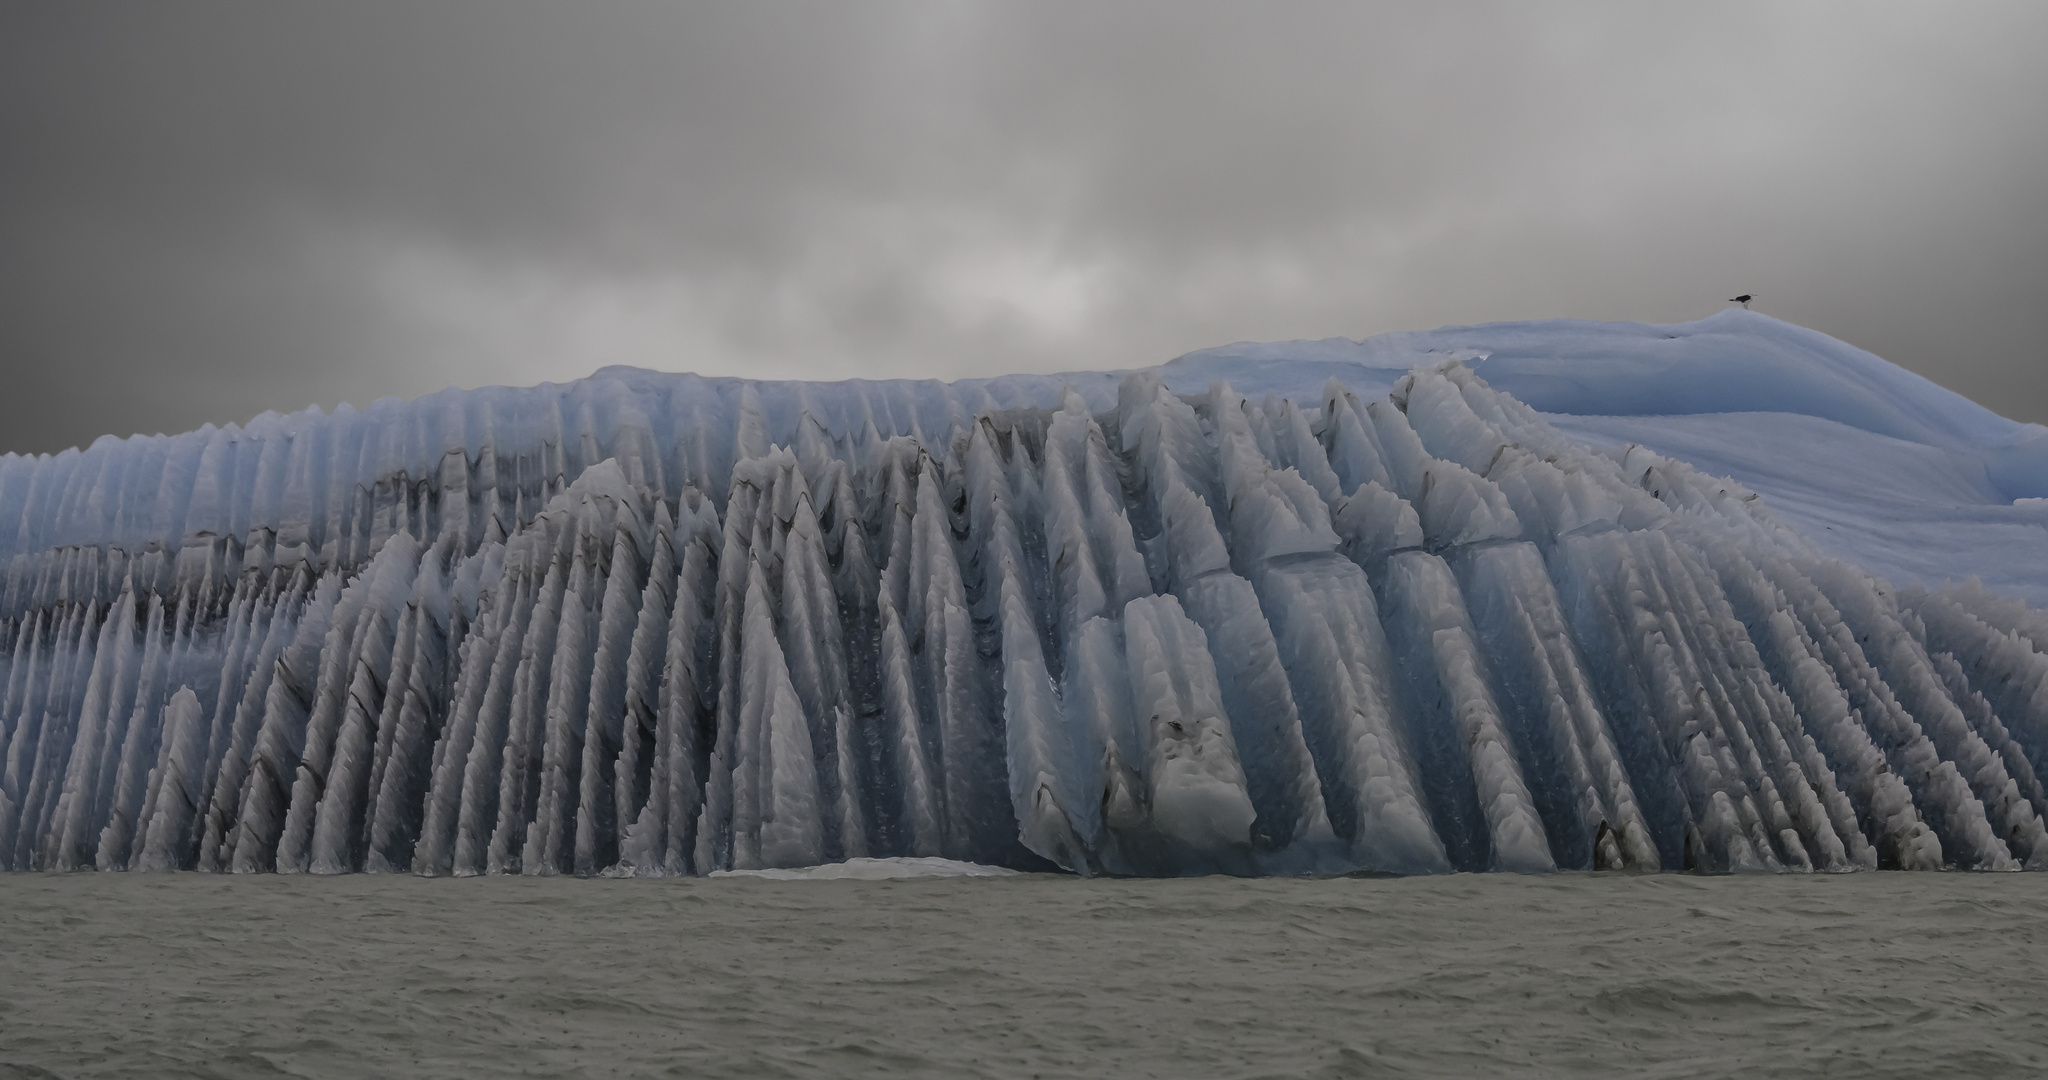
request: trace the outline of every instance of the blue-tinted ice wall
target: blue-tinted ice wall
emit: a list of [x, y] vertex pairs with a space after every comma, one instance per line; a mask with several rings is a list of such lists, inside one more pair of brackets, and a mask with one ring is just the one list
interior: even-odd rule
[[2021, 868], [2048, 857], [2041, 769], [2048, 759], [2048, 618], [1981, 590], [1902, 591], [1815, 552], [1741, 487], [1638, 448], [1595, 452], [1453, 361], [1418, 369], [1376, 397], [1333, 383], [1308, 400], [1245, 399], [1224, 382], [1182, 397], [1149, 372], [938, 383], [760, 383], [613, 369], [565, 386], [459, 392], [165, 437], [112, 440], [52, 458], [0, 458], [0, 867], [305, 872], [680, 874], [905, 854], [1113, 874], [1577, 869]]

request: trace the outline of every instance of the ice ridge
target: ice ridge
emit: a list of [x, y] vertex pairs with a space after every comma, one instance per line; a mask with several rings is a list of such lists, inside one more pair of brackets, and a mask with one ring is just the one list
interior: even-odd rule
[[2048, 615], [1979, 587], [1904, 590], [1820, 553], [1742, 486], [1642, 448], [1583, 444], [1452, 357], [1414, 368], [1377, 395], [1333, 378], [1316, 394], [1175, 393], [1159, 372], [938, 383], [771, 384], [616, 370], [564, 386], [474, 391], [152, 438], [111, 439], [54, 458], [0, 458], [0, 868], [309, 873], [672, 875], [921, 859], [1097, 874], [2037, 868], [2048, 855]]

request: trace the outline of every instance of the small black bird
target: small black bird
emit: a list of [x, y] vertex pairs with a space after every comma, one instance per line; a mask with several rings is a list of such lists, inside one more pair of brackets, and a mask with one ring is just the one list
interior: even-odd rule
[[1730, 299], [1730, 302], [1735, 302], [1739, 303], [1746, 309], [1748, 304], [1754, 297], [1749, 294], [1744, 294]]

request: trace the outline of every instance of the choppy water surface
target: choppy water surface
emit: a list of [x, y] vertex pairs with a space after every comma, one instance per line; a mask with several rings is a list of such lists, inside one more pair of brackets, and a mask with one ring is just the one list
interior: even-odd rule
[[2042, 1076], [2048, 1061], [2048, 875], [1876, 874], [1811, 877], [1456, 876], [1412, 879], [1087, 881], [1052, 877], [891, 881], [309, 878], [81, 874], [0, 876], [0, 1076], [1166, 1076]]

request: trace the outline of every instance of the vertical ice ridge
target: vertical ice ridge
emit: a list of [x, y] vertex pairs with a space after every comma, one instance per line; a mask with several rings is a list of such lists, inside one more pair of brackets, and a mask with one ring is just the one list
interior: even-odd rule
[[[199, 806], [192, 819], [178, 862], [215, 872], [222, 868], [218, 852], [231, 810], [218, 805], [239, 796], [242, 773], [260, 716], [257, 707], [274, 672], [277, 652], [286, 643], [283, 632], [292, 622], [308, 582], [302, 557], [282, 565], [272, 562], [267, 577], [258, 569], [245, 570], [236, 598], [243, 617], [234, 619], [235, 644], [221, 667], [219, 690], [201, 761]], [[160, 677], [153, 673], [137, 691], [137, 710], [153, 706], [161, 691]], [[121, 856], [120, 845], [103, 841], [101, 858], [111, 864]], [[155, 611], [148, 639], [154, 644], [161, 639]], [[141, 715], [131, 721], [131, 740], [145, 723]], [[141, 815], [146, 818], [151, 810], [151, 795], [145, 792]], [[131, 845], [130, 864], [136, 861]], [[223, 781], [226, 771], [236, 774]]]
[[538, 544], [528, 542], [515, 552], [502, 543], [496, 547], [503, 576], [487, 617], [478, 618], [464, 647], [463, 691], [452, 705], [453, 715], [436, 750], [434, 773], [413, 868], [423, 874], [471, 874], [481, 871], [479, 855], [486, 818], [492, 815], [512, 690], [543, 574], [553, 560]]
[[939, 462], [925, 456], [919, 478], [908, 577], [907, 634], [916, 657], [920, 709], [934, 735], [945, 855], [956, 858], [969, 857], [981, 828], [985, 790], [975, 770], [975, 761], [987, 754], [989, 740], [976, 714], [981, 700], [981, 666], [945, 492], [945, 471]]
[[536, 655], [534, 670], [548, 669], [545, 694], [536, 687], [528, 700], [518, 756], [524, 756], [528, 766], [515, 772], [508, 768], [508, 784], [500, 798], [500, 840], [493, 838], [502, 870], [551, 876], [562, 871], [564, 800], [580, 765], [596, 630], [593, 610], [603, 592], [603, 573], [597, 562], [604, 557], [605, 538], [597, 530], [598, 522], [580, 516], [568, 534], [574, 551], [555, 612], [553, 646], [546, 656]]
[[1939, 685], [1925, 652], [1902, 621], [1889, 589], [1876, 586], [1867, 577], [1843, 573], [1837, 566], [1815, 563], [1810, 576], [1839, 611], [1875, 676], [1887, 688], [1886, 700], [1898, 731], [1904, 736], [1894, 764], [1909, 777], [1920, 776], [1920, 798], [1938, 809], [1936, 827], [1951, 858], [1967, 869], [2001, 870], [2015, 868], [2013, 853], [1994, 826], [1992, 805], [2003, 805], [2003, 767], [1966, 724], [1960, 712]]
[[[1323, 497], [1294, 467], [1276, 468], [1259, 447], [1256, 420], [1264, 417], [1225, 384], [1212, 385], [1208, 404], [1231, 533], [1230, 545], [1234, 571], [1177, 577], [1172, 591], [1207, 640], [1255, 812], [1253, 846], [1273, 865], [1320, 866], [1336, 839], [1317, 766], [1309, 747], [1295, 693], [1289, 684], [1273, 628], [1259, 608], [1259, 584], [1273, 574], [1317, 573], [1316, 562], [1327, 563], [1338, 544]], [[1310, 469], [1334, 489], [1328, 468], [1304, 426], [1284, 428], [1276, 438], [1289, 440]], [[1187, 527], [1201, 534], [1202, 520], [1195, 516]], [[1291, 571], [1278, 565], [1297, 562], [1303, 565]]]
[[[1026, 537], [1017, 517], [1027, 510], [1011, 486], [995, 427], [985, 420], [971, 434], [965, 464], [971, 527], [984, 540], [980, 562], [986, 579], [983, 592], [992, 598], [1002, 664], [1001, 675], [1008, 794], [1024, 846], [1068, 869], [1085, 872], [1093, 870], [1086, 845], [1072, 818], [1079, 800], [1068, 784], [1074, 773], [1072, 742], [1062, 719], [1036, 611], [1044, 605], [1027, 572]], [[1099, 611], [1103, 600], [1081, 591], [1074, 599]], [[1011, 460], [1023, 454], [1016, 431], [1011, 431]], [[1063, 584], [1088, 585], [1083, 577], [1069, 576]]]
[[625, 742], [627, 671], [640, 618], [639, 604], [645, 585], [654, 523], [623, 512], [614, 532], [613, 546], [592, 640], [593, 649], [580, 758], [573, 791], [565, 774], [558, 788], [565, 835], [557, 840], [552, 857], [557, 868], [566, 860], [573, 872], [589, 876], [617, 862], [617, 763]]
[[[1505, 672], [1503, 704], [1533, 714], [1526, 722], [1546, 727], [1556, 771], [1554, 782], [1563, 784], [1575, 821], [1559, 807], [1552, 825], [1552, 849], [1564, 867], [1660, 869], [1660, 859], [1612, 733], [1541, 558], [1533, 545], [1523, 543], [1478, 549], [1464, 559], [1465, 595], [1487, 653], [1495, 659], [1495, 672]], [[1540, 747], [1542, 737], [1531, 731], [1531, 743]], [[1536, 778], [1540, 798], [1543, 780]]]
[[[1952, 784], [1931, 787], [1931, 768], [1936, 755], [1915, 722], [1899, 706], [1890, 688], [1867, 662], [1842, 614], [1805, 573], [1784, 559], [1766, 558], [1759, 563], [1772, 587], [1783, 597], [1777, 615], [1797, 629], [1807, 652], [1820, 665], [1815, 673], [1830, 676], [1854, 726], [1865, 730], [1861, 741], [1873, 744], [1880, 759], [1873, 762], [1881, 785], [1867, 796], [1870, 806], [1892, 820], [1895, 828], [1873, 840], [1880, 842], [1880, 860], [1911, 868], [1936, 867], [1955, 857], [1953, 835], [1947, 824]], [[1824, 718], [1834, 715], [1833, 703], [1824, 703], [1815, 715]], [[1795, 690], [1804, 680], [1811, 691], [1815, 681], [1794, 679]], [[1850, 746], [1861, 757], [1861, 748]]]
[[1188, 619], [1171, 596], [1133, 599], [1124, 611], [1125, 665], [1143, 756], [1132, 763], [1142, 767], [1146, 830], [1153, 845], [1151, 872], [1252, 872], [1251, 830], [1255, 816], [1214, 669], [1200, 628]]
[[790, 673], [814, 747], [818, 788], [825, 807], [825, 849], [838, 859], [865, 854], [867, 825], [859, 799], [858, 748], [853, 745], [853, 706], [838, 593], [832, 578], [827, 540], [811, 488], [800, 468], [789, 468], [783, 481], [792, 498], [786, 520], [778, 513], [777, 528], [785, 529], [779, 589], [779, 630]]
[[[214, 805], [221, 818], [222, 841], [217, 863], [239, 873], [275, 870], [277, 842], [305, 740], [305, 730], [317, 695], [322, 653], [343, 591], [338, 571], [321, 577], [290, 646], [278, 655], [275, 673], [266, 691], [261, 716], [240, 791], [230, 805], [224, 790]], [[224, 816], [232, 808], [235, 823], [230, 827]]]
[[1909, 590], [1900, 597], [1918, 617], [1927, 645], [1950, 655], [1966, 682], [1959, 687], [1981, 696], [1994, 713], [1977, 726], [2000, 748], [2016, 778], [2031, 774], [2038, 786], [2041, 766], [2048, 761], [2048, 661], [2029, 632], [2039, 632], [2025, 621], [2030, 612], [2015, 605], [2009, 607], [1975, 589], [1949, 590], [1931, 597], [1918, 590]]
[[825, 858], [825, 831], [811, 731], [774, 630], [767, 585], [759, 561], [750, 555], [742, 617], [742, 682], [736, 689], [740, 699], [735, 727], [732, 829], [732, 866], [737, 869], [814, 865]]
[[[144, 761], [156, 757], [160, 731], [149, 715], [161, 693], [165, 667], [163, 598], [153, 597], [143, 634], [141, 667], [135, 679], [133, 710], [127, 720], [116, 785], [95, 855], [95, 866], [101, 870], [125, 869], [135, 861], [136, 844], [142, 825], [153, 811], [154, 793]], [[201, 770], [190, 777], [204, 788], [212, 782], [206, 768], [213, 757], [203, 747], [191, 764]], [[259, 626], [269, 621], [271, 605], [246, 605]]]
[[722, 526], [709, 502], [684, 503], [689, 512], [678, 523], [678, 537], [684, 552], [677, 575], [677, 597], [670, 627], [659, 708], [658, 764], [663, 776], [667, 842], [660, 865], [673, 872], [710, 870], [709, 864], [695, 861], [701, 835], [696, 831], [707, 796], [704, 760], [712, 751], [706, 736], [715, 730], [714, 698], [719, 642], [715, 635], [715, 584], [720, 570], [715, 540]]
[[204, 731], [202, 727], [202, 705], [189, 687], [181, 686], [163, 708], [165, 737], [163, 753], [147, 781], [154, 795], [139, 830], [141, 847], [136, 859], [137, 870], [171, 870], [181, 868], [184, 839], [198, 810], [203, 774]]
[[[495, 650], [511, 618], [512, 597], [500, 587], [478, 597], [475, 615], [464, 629], [452, 626], [443, 647], [452, 646], [448, 660], [450, 672], [443, 674], [450, 691], [444, 700], [424, 702], [424, 706], [443, 713], [426, 761], [416, 764], [422, 800], [417, 809], [418, 822], [404, 868], [429, 877], [450, 871], [450, 837], [459, 810], [461, 772], [475, 738], [477, 713], [495, 660]], [[372, 848], [378, 869], [399, 870], [388, 847], [388, 836], [381, 839], [373, 834]], [[497, 543], [479, 561], [494, 561], [503, 574], [503, 546]], [[380, 817], [408, 810], [402, 803], [386, 806], [380, 798]], [[455, 671], [461, 672], [458, 678], [446, 678]]]
[[358, 832], [362, 853], [350, 863], [374, 871], [393, 872], [409, 869], [423, 822], [421, 807], [431, 773], [431, 752], [446, 714], [445, 704], [453, 691], [448, 682], [448, 642], [461, 637], [464, 615], [449, 593], [449, 583], [442, 572], [443, 554], [451, 543], [445, 531], [424, 556], [409, 606], [411, 633], [402, 637], [404, 663], [395, 665], [387, 684], [372, 771], [366, 790], [365, 816]]
[[72, 705], [96, 660], [96, 624], [101, 616], [94, 603], [71, 604], [59, 631], [51, 677], [43, 693], [30, 699], [25, 720], [17, 725], [16, 742], [28, 742], [32, 756], [24, 774], [17, 812], [14, 863], [17, 868], [51, 869], [50, 849], [59, 839], [51, 833], [50, 822], [62, 805], [62, 777], [74, 752], [79, 718]]
[[[1471, 786], [1482, 820], [1462, 824], [1484, 830], [1472, 838], [1485, 868], [1534, 873], [1556, 869], [1549, 842], [1507, 734], [1460, 592], [1447, 564], [1427, 552], [1409, 552], [1397, 556], [1388, 564], [1386, 588], [1404, 646], [1401, 664], [1417, 692], [1410, 704], [1422, 709], [1417, 727], [1434, 726], [1454, 742], [1455, 763], [1439, 759], [1429, 776], [1440, 785]], [[1444, 794], [1437, 806], [1440, 831], [1460, 821], [1454, 808], [1464, 801], [1461, 792]]]
[[[1856, 865], [1874, 869], [1883, 860], [1910, 867], [1940, 866], [1940, 844], [1921, 822], [1909, 791], [1889, 767], [1825, 658], [1825, 652], [1802, 621], [1787, 611], [1786, 594], [1754, 564], [1723, 547], [1719, 561], [1729, 597], [1746, 622], [1761, 659], [1777, 685], [1781, 686], [1837, 777], [1839, 788], [1861, 806], [1851, 808], [1852, 820], [1837, 826]], [[1839, 804], [1830, 800], [1830, 813], [1841, 819]]]
[[[409, 534], [399, 532], [380, 548], [368, 569], [344, 591], [323, 650], [314, 706], [306, 727], [276, 853], [278, 872], [306, 872], [318, 856], [323, 873], [343, 869], [340, 845], [350, 823], [367, 771], [373, 717], [380, 709], [400, 611], [411, 588], [419, 553]], [[334, 800], [322, 829], [320, 807], [332, 792]]]
[[627, 648], [618, 705], [617, 756], [613, 767], [609, 837], [604, 829], [607, 822], [588, 809], [578, 815], [579, 873], [603, 860], [598, 848], [608, 843], [617, 850], [617, 865], [650, 875], [661, 872], [659, 862], [635, 827], [650, 796], [650, 781], [657, 773], [654, 760], [659, 746], [659, 684], [677, 589], [674, 553], [674, 531], [665, 502], [656, 502], [652, 533], [653, 550]]
[[1339, 482], [1341, 494], [1349, 495], [1364, 483], [1373, 483], [1384, 489], [1394, 488], [1394, 482], [1367, 408], [1352, 392], [1333, 377], [1324, 388], [1324, 409], [1321, 436], [1330, 466]]
[[135, 634], [135, 595], [126, 589], [101, 626], [98, 643], [81, 708], [81, 716], [56, 810], [60, 831], [53, 860], [56, 869], [71, 870], [92, 865], [93, 836], [100, 830], [107, 760], [125, 733], [115, 727], [116, 715], [126, 720], [125, 698], [133, 694], [132, 669], [140, 646]]
[[549, 528], [553, 535], [542, 534], [537, 571], [541, 577], [530, 620], [509, 673], [510, 682], [502, 713], [494, 711], [488, 738], [480, 737], [472, 748], [471, 771], [465, 778], [465, 794], [475, 787], [474, 797], [465, 797], [465, 812], [459, 824], [454, 874], [520, 872], [529, 811], [527, 793], [534, 788], [534, 773], [540, 769], [542, 727], [556, 658], [559, 629], [569, 581], [582, 557], [574, 529], [566, 523]]

